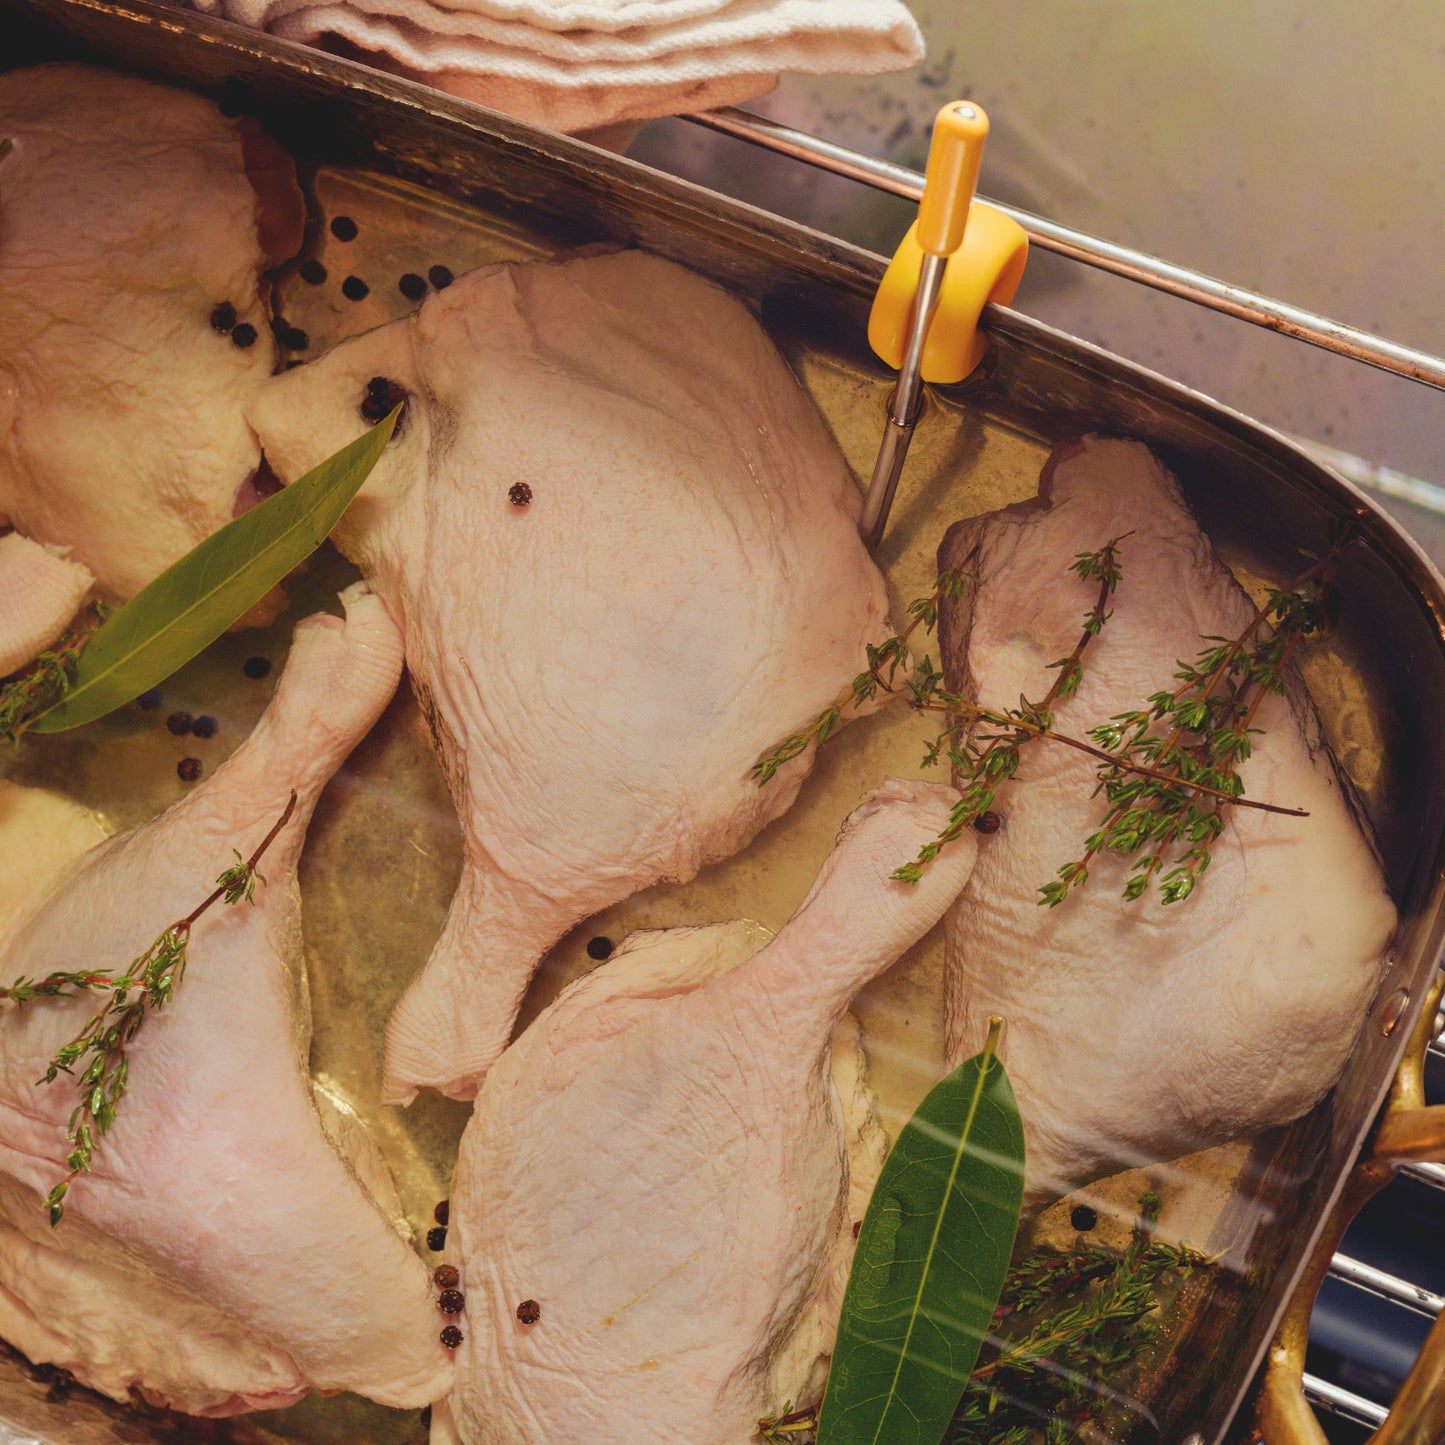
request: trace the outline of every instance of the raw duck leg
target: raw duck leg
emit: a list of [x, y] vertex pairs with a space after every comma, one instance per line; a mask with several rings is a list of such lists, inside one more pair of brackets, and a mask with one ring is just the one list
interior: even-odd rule
[[824, 709], [861, 669], [887, 609], [883, 582], [857, 537], [858, 490], [811, 403], [743, 305], [681, 267], [632, 252], [478, 271], [428, 299], [415, 316], [365, 335], [273, 381], [251, 412], [275, 473], [290, 480], [353, 436], [401, 394], [409, 399], [403, 428], [338, 531], [338, 541], [405, 624], [408, 669], [437, 744], [464, 831], [464, 873], [434, 954], [396, 1009], [387, 1032], [386, 1085], [391, 1100], [407, 1102], [425, 1084], [466, 1099], [507, 1043], [521, 998], [542, 953], [577, 921], [660, 879], [684, 879], [739, 848], [790, 804], [812, 759], [803, 756], [762, 789], [749, 774], [753, 760]]
[[[608, 963], [567, 990], [504, 1054], [487, 1076], [462, 1142], [453, 1188], [446, 1260], [459, 1268], [465, 1301], [449, 1422], [465, 1445], [617, 1445], [645, 1439], [740, 1445], [753, 1438], [758, 1418], [800, 1398], [821, 1339], [830, 1349], [841, 1295], [834, 1277], [839, 1242], [852, 1251], [841, 1108], [829, 1078], [829, 1039], [854, 994], [932, 926], [962, 885], [972, 865], [973, 838], [943, 856], [916, 887], [891, 881], [888, 874], [938, 832], [958, 795], [938, 785], [890, 781], [855, 810], [804, 903], [771, 943], [755, 953], [742, 924], [635, 935]], [[817, 1306], [829, 1313], [826, 1329], [808, 1313]], [[789, 1347], [801, 1328], [810, 1348]]]
[[60, 1227], [51, 1231], [39, 1200], [66, 1172], [65, 1127], [77, 1093], [68, 1080], [37, 1086], [48, 1061], [96, 1009], [94, 999], [0, 1006], [0, 1168], [5, 1220], [0, 1239], [0, 1335], [36, 1360], [53, 1363], [118, 1400], [135, 1395], [193, 1413], [220, 1415], [290, 1403], [310, 1389], [352, 1389], [387, 1404], [416, 1407], [445, 1392], [450, 1376], [425, 1269], [326, 1139], [305, 1068], [308, 1038], [296, 866], [309, 816], [324, 784], [384, 707], [400, 675], [402, 639], [379, 599], [358, 587], [346, 595], [347, 617], [316, 616], [301, 624], [275, 698], [248, 741], [210, 778], [156, 819], [95, 849], [8, 939], [0, 963], [5, 979], [89, 965], [121, 967], [199, 902], [238, 849], [248, 855], [282, 813], [294, 788], [296, 812], [265, 854], [253, 905], [215, 905], [194, 926], [186, 975], [171, 1005], [151, 1015], [130, 1049], [129, 1085], [112, 1130], [96, 1150], [93, 1172], [73, 1181]]
[[0, 536], [0, 678], [19, 669], [62, 633], [79, 608], [93, 581], [88, 569], [13, 531]]
[[[1039, 906], [1037, 889], [1080, 854], [1103, 814], [1092, 761], [1066, 747], [1040, 742], [1026, 748], [1018, 777], [998, 798], [1003, 827], [980, 846], [978, 865], [947, 922], [947, 1028], [954, 1062], [981, 1047], [991, 1014], [1010, 1019], [1002, 1050], [1027, 1128], [1029, 1204], [1036, 1205], [1115, 1169], [1166, 1159], [1294, 1119], [1318, 1102], [1342, 1068], [1378, 979], [1396, 918], [1381, 872], [1348, 803], [1303, 687], [1263, 703], [1254, 722], [1262, 731], [1241, 774], [1247, 796], [1310, 812], [1306, 819], [1234, 807], [1193, 896], [1171, 905], [1119, 897], [1133, 860], [1102, 853], [1090, 862], [1088, 883], [1055, 908]], [[1203, 537], [1171, 477], [1139, 443], [1091, 438], [1056, 451], [1043, 473], [1040, 498], [951, 528], [940, 551], [940, 565], [965, 577], [964, 596], [941, 615], [942, 656], [951, 687], [996, 706], [1043, 695], [1054, 676], [1047, 664], [1070, 653], [1099, 587], [1067, 572], [1075, 556], [1118, 537], [1122, 575], [1110, 619], [1083, 655], [1084, 677], [1076, 697], [1054, 709], [1057, 729], [1076, 737], [1173, 683], [1178, 659], [1195, 659], [1209, 638], [1242, 634], [1255, 609]]]
[[0, 162], [0, 518], [36, 542], [64, 546], [93, 573], [102, 596], [123, 601], [253, 500], [261, 450], [243, 415], [246, 399], [272, 374], [277, 354], [261, 272], [299, 249], [304, 212], [291, 161], [249, 121], [227, 119], [202, 96], [82, 65], [47, 65], [0, 75], [0, 137], [13, 145]]

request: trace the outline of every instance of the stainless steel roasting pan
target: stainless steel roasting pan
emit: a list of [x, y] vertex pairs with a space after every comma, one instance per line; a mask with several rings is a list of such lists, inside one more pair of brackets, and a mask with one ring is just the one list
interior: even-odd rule
[[[1310, 1116], [1285, 1129], [1148, 1172], [1165, 1197], [1164, 1228], [1221, 1257], [1211, 1288], [1181, 1301], [1140, 1396], [1134, 1440], [1224, 1440], [1324, 1220], [1383, 1098], [1440, 953], [1445, 924], [1445, 758], [1436, 738], [1445, 707], [1445, 589], [1416, 547], [1361, 494], [1278, 435], [1186, 388], [1004, 309], [990, 309], [988, 360], [969, 381], [932, 390], [880, 557], [900, 605], [928, 590], [938, 541], [949, 522], [1030, 495], [1053, 444], [1095, 429], [1146, 440], [1177, 474], [1205, 529], [1247, 587], [1284, 582], [1338, 520], [1357, 529], [1341, 568], [1339, 625], [1305, 666], [1332, 745], [1373, 827], [1402, 922], [1390, 962], [1338, 1087]], [[137, 0], [0, 0], [0, 68], [80, 58], [193, 88], [256, 116], [300, 161], [316, 215], [307, 246], [335, 274], [364, 262], [375, 279], [441, 262], [452, 269], [600, 243], [645, 247], [714, 278], [749, 302], [814, 397], [857, 474], [867, 477], [892, 380], [863, 340], [867, 310], [883, 259], [566, 137], [553, 135], [352, 63]], [[457, 829], [408, 699], [400, 698], [324, 799], [302, 869], [317, 1031], [312, 1064], [370, 1120], [418, 1224], [444, 1188], [465, 1108], [429, 1098], [400, 1115], [375, 1105], [378, 1029], [410, 971], [429, 951], [458, 870]], [[922, 744], [910, 717], [885, 715], [850, 728], [825, 753], [799, 805], [744, 855], [683, 887], [657, 888], [589, 922], [558, 945], [539, 976], [526, 1017], [583, 968], [588, 937], [748, 914], [775, 928], [796, 903], [851, 802], [885, 770], [916, 773]], [[424, 1434], [416, 1418], [340, 1397], [232, 1422], [197, 1422], [115, 1407], [11, 1358], [0, 1359], [0, 1420], [45, 1441], [411, 1441]], [[139, 715], [121, 715], [74, 735], [28, 740], [0, 760], [5, 776], [78, 797], [113, 827], [130, 826], [177, 797], [174, 740]], [[858, 1002], [889, 1127], [906, 1117], [938, 1069], [938, 942], [927, 940]], [[266, 689], [242, 680], [238, 661], [256, 651], [279, 657], [293, 621], [333, 592], [347, 565], [323, 554], [296, 584], [293, 611], [270, 632], [228, 638], [166, 686], [170, 696], [221, 718], [214, 761], [255, 721]], [[404, 312], [411, 304], [388, 283], [357, 305], [300, 283], [291, 269], [277, 282], [283, 310], [312, 337], [312, 348]], [[1093, 1189], [1090, 1199], [1125, 1222], [1144, 1181], [1138, 1174]], [[343, 257], [323, 221], [343, 210], [361, 223], [361, 237]], [[1054, 1211], [1038, 1229], [1067, 1230]]]

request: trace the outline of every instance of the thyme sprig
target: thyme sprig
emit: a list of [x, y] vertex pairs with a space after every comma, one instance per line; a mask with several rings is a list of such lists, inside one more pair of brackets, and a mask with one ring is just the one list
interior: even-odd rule
[[[789, 738], [753, 766], [760, 786], [783, 764], [831, 735], [848, 710], [856, 712], [883, 694], [885, 703], [899, 698], [914, 711], [945, 713], [947, 721], [925, 748], [923, 767], [948, 760], [961, 795], [943, 829], [890, 876], [914, 884], [943, 849], [991, 811], [999, 789], [1018, 774], [1024, 745], [1044, 738], [1094, 758], [1112, 814], [1086, 842], [1085, 856], [1062, 866], [1056, 880], [1039, 888], [1041, 904], [1056, 904], [1087, 879], [1088, 865], [1101, 846], [1130, 853], [1152, 840], [1161, 845], [1140, 860], [1123, 896], [1139, 898], [1166, 860], [1165, 844], [1183, 839], [1192, 851], [1159, 881], [1164, 902], [1182, 901], [1208, 863], [1208, 846], [1222, 829], [1221, 810], [1230, 805], [1303, 818], [1307, 811], [1244, 797], [1235, 767], [1248, 756], [1254, 708], [1240, 718], [1199, 697], [1190, 697], [1186, 666], [1205, 675], [1223, 663], [1261, 686], [1281, 682], [1292, 644], [1283, 633], [1306, 635], [1303, 619], [1324, 617], [1335, 552], [1289, 587], [1272, 594], [1254, 627], [1239, 639], [1207, 651], [1194, 665], [1179, 664], [1182, 687], [1169, 697], [1185, 718], [1231, 720], [1233, 725], [1218, 729], [1230, 746], [1203, 735], [1166, 748], [1125, 726], [1128, 719], [1151, 721], [1146, 713], [1121, 714], [1078, 739], [1055, 729], [1053, 708], [1076, 695], [1084, 677], [1083, 654], [1113, 614], [1110, 602], [1123, 576], [1117, 548], [1131, 533], [1120, 534], [1095, 551], [1077, 553], [1068, 570], [1099, 587], [1072, 652], [1048, 665], [1057, 675], [1038, 702], [1021, 696], [1017, 707], [998, 710], [945, 688], [943, 673], [926, 654], [915, 661], [907, 644], [918, 626], [932, 632], [941, 602], [961, 596], [964, 582], [952, 571], [941, 574], [931, 594], [910, 604], [911, 620], [904, 631], [867, 650], [869, 668], [807, 728]], [[1157, 816], [1140, 823], [1129, 799], [1149, 799]], [[1250, 640], [1273, 618], [1277, 624], [1251, 648]], [[1162, 692], [1149, 698], [1151, 708], [1164, 704]], [[1316, 596], [1310, 589], [1316, 572], [1322, 585]]]
[[[897, 673], [909, 663], [908, 640], [921, 624], [930, 633], [936, 624], [940, 602], [962, 596], [963, 582], [954, 572], [941, 573], [931, 594], [908, 604], [911, 620], [901, 633], [890, 636], [879, 644], [866, 645], [867, 668], [808, 727], [786, 738], [770, 753], [757, 760], [751, 770], [760, 786], [767, 784], [784, 764], [801, 755], [810, 745], [824, 743], [842, 720], [845, 712], [856, 713], [876, 700], [880, 689], [887, 695], [885, 702], [897, 696], [908, 696], [915, 707], [927, 706], [928, 682], [907, 673], [900, 692]], [[933, 674], [928, 658], [924, 658], [917, 671], [941, 682], [941, 674]]]
[[1316, 561], [1284, 588], [1272, 590], [1238, 637], [1213, 637], [1193, 662], [1179, 661], [1174, 676], [1179, 686], [1150, 695], [1145, 708], [1124, 712], [1089, 730], [1088, 736], [1108, 757], [1098, 765], [1096, 793], [1104, 796], [1107, 809], [1079, 857], [1061, 866], [1056, 878], [1039, 889], [1041, 905], [1056, 906], [1087, 879], [1091, 861], [1104, 851], [1135, 858], [1121, 896], [1131, 902], [1155, 887], [1164, 905], [1187, 899], [1210, 864], [1212, 845], [1224, 831], [1224, 810], [1242, 800], [1243, 786], [1238, 770], [1251, 754], [1257, 711], [1266, 697], [1283, 693], [1288, 662], [1301, 641], [1325, 627], [1341, 539], [1324, 558]]
[[[1083, 1241], [1071, 1249], [1037, 1247], [1009, 1270], [986, 1348], [990, 1353], [976, 1365], [946, 1437], [946, 1445], [1069, 1445], [1083, 1438], [1101, 1405], [1116, 1398], [1118, 1377], [1160, 1336], [1161, 1310], [1170, 1292], [1214, 1260], [1186, 1246], [1161, 1243], [1156, 1237], [1161, 1201], [1151, 1190], [1142, 1196], [1128, 1245], [1123, 1250]], [[780, 1414], [757, 1421], [760, 1439], [802, 1445], [817, 1428], [817, 1408], [793, 1411], [788, 1404]]]
[[1086, 1431], [1104, 1405], [1120, 1400], [1119, 1375], [1159, 1338], [1161, 1308], [1169, 1292], [1213, 1261], [1189, 1247], [1160, 1243], [1156, 1238], [1160, 1197], [1151, 1191], [1142, 1196], [1128, 1246], [1122, 1250], [1084, 1243], [1070, 1250], [1037, 1248], [1012, 1270], [994, 1321], [993, 1354], [976, 1368], [946, 1438], [949, 1445], [1020, 1445], [1033, 1440], [1060, 1445], [1091, 1437]]
[[215, 889], [189, 914], [169, 926], [118, 975], [108, 969], [57, 971], [40, 978], [18, 977], [10, 987], [0, 987], [0, 998], [19, 1007], [42, 999], [73, 998], [89, 993], [110, 995], [77, 1035], [56, 1052], [36, 1086], [52, 1083], [62, 1074], [75, 1078], [80, 1099], [70, 1116], [65, 1136], [71, 1148], [66, 1160], [67, 1175], [50, 1190], [43, 1202], [53, 1228], [60, 1222], [70, 1185], [79, 1174], [89, 1173], [99, 1139], [109, 1132], [128, 1086], [130, 1057], [128, 1050], [149, 1015], [169, 1005], [186, 972], [191, 931], [198, 920], [215, 904], [253, 903], [256, 883], [265, 881], [259, 870], [259, 861], [294, 813], [298, 795], [293, 790], [285, 809], [248, 859], [235, 852], [236, 862], [219, 875]]
[[1089, 642], [1100, 632], [1109, 615], [1107, 604], [1121, 576], [1117, 553], [1121, 535], [1096, 551], [1077, 554], [1069, 569], [1085, 580], [1099, 580], [1099, 594], [1085, 618], [1079, 641], [1069, 655], [1049, 665], [1057, 674], [1041, 702], [1020, 698], [1018, 709], [997, 710], [982, 706], [945, 687], [943, 673], [927, 654], [914, 661], [908, 642], [919, 626], [932, 633], [941, 603], [962, 596], [964, 582], [954, 571], [941, 572], [931, 593], [909, 604], [910, 622], [903, 631], [867, 648], [868, 667], [809, 727], [787, 739], [753, 766], [759, 785], [767, 783], [784, 763], [831, 735], [846, 711], [858, 712], [883, 694], [885, 702], [900, 698], [914, 711], [944, 713], [948, 720], [927, 746], [922, 765], [933, 766], [946, 757], [961, 780], [961, 796], [940, 834], [922, 847], [916, 859], [897, 868], [891, 877], [910, 884], [920, 881], [923, 869], [991, 807], [999, 787], [1016, 774], [1023, 745], [1045, 735], [1095, 753], [1097, 749], [1053, 731], [1052, 708], [1057, 701], [1074, 696], [1083, 677], [1081, 658]]
[[0, 741], [15, 742], [29, 720], [64, 697], [69, 689], [79, 655], [95, 630], [111, 611], [105, 603], [95, 600], [90, 603], [80, 624], [65, 631], [51, 647], [39, 653], [28, 665], [0, 683]]
[[1000, 711], [982, 707], [943, 687], [943, 675], [925, 657], [919, 665], [915, 695], [918, 707], [945, 712], [949, 721], [928, 745], [922, 764], [930, 767], [946, 755], [961, 786], [961, 797], [941, 832], [921, 849], [915, 860], [894, 870], [891, 878], [908, 883], [920, 882], [923, 870], [949, 844], [992, 809], [999, 787], [1017, 775], [1024, 745], [1043, 737], [1066, 740], [1053, 729], [1053, 706], [1076, 695], [1083, 678], [1083, 656], [1090, 642], [1099, 635], [1112, 612], [1108, 604], [1122, 576], [1116, 548], [1128, 533], [1114, 538], [1095, 551], [1076, 554], [1068, 570], [1086, 582], [1097, 579], [1099, 586], [1093, 605], [1085, 615], [1080, 636], [1070, 654], [1047, 665], [1057, 674], [1044, 695], [1037, 703], [1021, 696], [1017, 708]]

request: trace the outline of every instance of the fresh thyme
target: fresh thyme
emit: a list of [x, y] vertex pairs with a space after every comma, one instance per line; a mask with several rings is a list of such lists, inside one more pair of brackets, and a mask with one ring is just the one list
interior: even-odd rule
[[1158, 1194], [1145, 1193], [1128, 1246], [1123, 1251], [1083, 1242], [1072, 1250], [1036, 1249], [1011, 1271], [994, 1321], [993, 1354], [977, 1366], [946, 1437], [947, 1445], [1019, 1445], [1040, 1440], [1046, 1445], [1064, 1445], [1096, 1437], [1088, 1428], [1104, 1405], [1120, 1400], [1119, 1377], [1159, 1337], [1161, 1308], [1168, 1293], [1212, 1261], [1190, 1248], [1160, 1243], [1155, 1237], [1160, 1207]]
[[118, 976], [107, 969], [55, 972], [38, 979], [20, 977], [8, 988], [0, 987], [0, 998], [21, 1007], [40, 999], [79, 997], [89, 992], [110, 995], [75, 1037], [57, 1051], [37, 1085], [53, 1083], [62, 1073], [74, 1078], [77, 1067], [83, 1069], [75, 1083], [81, 1097], [71, 1114], [65, 1135], [71, 1148], [66, 1160], [67, 1175], [50, 1190], [43, 1203], [52, 1227], [60, 1223], [69, 1186], [80, 1173], [88, 1173], [100, 1138], [110, 1131], [129, 1082], [129, 1047], [150, 1015], [170, 1003], [185, 974], [192, 926], [215, 904], [253, 903], [261, 858], [294, 813], [297, 799], [294, 790], [283, 812], [247, 860], [236, 851], [236, 863], [219, 874], [214, 891], [187, 916], [170, 925]]
[[97, 600], [89, 605], [86, 617], [80, 626], [68, 629], [52, 647], [39, 653], [27, 666], [0, 683], [0, 740], [14, 742], [35, 715], [63, 699], [69, 688], [79, 655], [93, 633], [109, 612], [109, 607]]
[[1077, 554], [1068, 569], [1086, 582], [1096, 580], [1100, 583], [1093, 605], [1084, 617], [1080, 636], [1070, 654], [1048, 665], [1057, 674], [1044, 696], [1037, 703], [1021, 696], [1017, 708], [1000, 711], [982, 708], [942, 686], [943, 676], [926, 657], [920, 664], [913, 691], [919, 706], [947, 713], [950, 721], [929, 744], [922, 763], [929, 767], [946, 755], [962, 785], [960, 801], [952, 808], [948, 823], [933, 840], [923, 846], [915, 860], [894, 870], [892, 878], [914, 884], [941, 850], [993, 807], [999, 787], [1017, 774], [1024, 745], [1045, 736], [1063, 740], [1053, 729], [1053, 706], [1074, 697], [1083, 679], [1083, 654], [1110, 616], [1109, 602], [1122, 576], [1116, 548], [1126, 535], [1114, 538], [1096, 551]]
[[[945, 1439], [947, 1445], [1063, 1445], [1094, 1437], [1085, 1433], [1102, 1402], [1115, 1399], [1117, 1378], [1159, 1337], [1161, 1310], [1169, 1293], [1213, 1261], [1193, 1249], [1159, 1242], [1155, 1236], [1162, 1201], [1153, 1191], [1143, 1194], [1129, 1244], [1122, 1250], [1083, 1241], [1069, 1251], [1039, 1246], [1009, 1270], [986, 1348], [991, 1352], [976, 1365]], [[761, 1440], [804, 1445], [817, 1429], [817, 1407], [798, 1411], [785, 1404], [782, 1413], [757, 1421]]]
[[1320, 631], [1325, 624], [1339, 547], [1338, 542], [1326, 557], [1314, 563], [1285, 588], [1272, 590], [1241, 633], [1232, 639], [1214, 637], [1193, 662], [1179, 661], [1174, 677], [1179, 686], [1150, 695], [1147, 708], [1121, 713], [1088, 731], [1088, 736], [1107, 756], [1096, 772], [1107, 809], [1079, 857], [1061, 866], [1055, 879], [1039, 889], [1041, 904], [1055, 906], [1087, 880], [1090, 862], [1102, 851], [1135, 858], [1121, 895], [1132, 902], [1155, 886], [1164, 905], [1187, 899], [1211, 862], [1211, 847], [1224, 830], [1224, 809], [1241, 799], [1244, 788], [1237, 769], [1249, 758], [1256, 714], [1264, 698], [1284, 692], [1287, 662], [1302, 639]]
[[908, 639], [921, 624], [930, 633], [936, 623], [940, 602], [962, 596], [963, 582], [955, 573], [943, 572], [930, 596], [911, 602], [908, 609], [912, 619], [904, 630], [877, 645], [866, 645], [868, 667], [833, 704], [823, 710], [811, 725], [786, 739], [752, 766], [759, 787], [769, 782], [784, 764], [802, 754], [813, 743], [821, 744], [833, 733], [847, 710], [855, 713], [875, 700], [881, 690], [891, 698], [905, 694], [916, 709], [927, 705], [931, 682], [942, 682], [941, 674], [934, 673], [927, 657], [904, 681], [902, 694], [897, 686], [899, 667], [906, 667], [909, 659]]
[[[1118, 715], [1078, 739], [1054, 729], [1054, 707], [1075, 697], [1084, 678], [1084, 653], [1112, 616], [1111, 601], [1123, 575], [1118, 549], [1127, 532], [1091, 552], [1077, 553], [1068, 570], [1098, 588], [1072, 652], [1048, 665], [1057, 675], [1038, 702], [1021, 696], [1017, 708], [991, 709], [944, 687], [944, 675], [927, 654], [914, 662], [908, 640], [919, 627], [932, 632], [942, 602], [960, 597], [964, 583], [955, 573], [944, 572], [929, 595], [910, 604], [911, 621], [904, 631], [867, 650], [869, 668], [811, 724], [753, 765], [760, 786], [783, 764], [831, 735], [846, 712], [857, 712], [883, 695], [919, 711], [944, 713], [948, 720], [926, 747], [923, 767], [948, 760], [961, 794], [944, 828], [890, 876], [914, 884], [939, 853], [991, 810], [1001, 787], [1017, 775], [1025, 745], [1044, 738], [1094, 758], [1109, 811], [1085, 844], [1085, 855], [1060, 867], [1056, 879], [1038, 889], [1040, 904], [1057, 905], [1087, 879], [1089, 863], [1101, 849], [1129, 855], [1148, 848], [1136, 861], [1122, 896], [1135, 901], [1156, 881], [1163, 903], [1183, 901], [1209, 864], [1209, 847], [1223, 830], [1223, 809], [1234, 806], [1303, 817], [1306, 811], [1244, 797], [1237, 769], [1249, 756], [1255, 713], [1265, 694], [1282, 691], [1286, 664], [1298, 640], [1319, 629], [1326, 614], [1339, 543], [1287, 588], [1274, 591], [1240, 638], [1218, 639], [1192, 664], [1178, 663], [1176, 691], [1151, 695], [1148, 709]], [[1150, 729], [1166, 717], [1172, 731], [1161, 737]]]

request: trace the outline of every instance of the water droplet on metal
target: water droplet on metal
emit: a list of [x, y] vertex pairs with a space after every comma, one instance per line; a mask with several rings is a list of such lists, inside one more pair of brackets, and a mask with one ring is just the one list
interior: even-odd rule
[[1405, 1012], [1410, 998], [1410, 991], [1405, 987], [1396, 990], [1384, 1004], [1381, 1015], [1381, 1034], [1387, 1038], [1393, 1034]]

